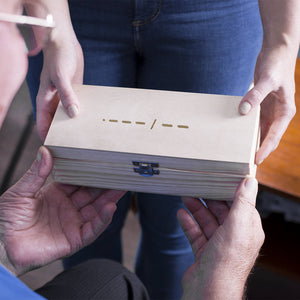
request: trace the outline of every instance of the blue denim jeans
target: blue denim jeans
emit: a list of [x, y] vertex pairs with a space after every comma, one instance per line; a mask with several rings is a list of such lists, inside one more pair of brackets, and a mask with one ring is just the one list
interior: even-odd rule
[[[69, 0], [73, 26], [83, 49], [85, 61], [84, 84], [131, 87], [234, 95], [244, 95], [253, 79], [255, 63], [262, 41], [262, 30], [257, 0], [112, 0]], [[139, 193], [137, 197], [138, 213], [142, 229], [142, 234], [136, 262], [136, 272], [147, 288], [152, 299], [179, 299], [182, 293], [180, 281], [185, 271], [194, 261], [192, 250], [176, 219], [176, 211], [183, 206], [180, 197], [165, 196]], [[121, 243], [121, 230], [130, 205], [131, 194], [127, 193], [119, 203], [111, 225], [98, 240], [78, 253], [65, 260], [64, 264], [67, 268], [89, 258], [98, 257], [110, 258], [122, 262]], [[32, 99], [36, 98], [42, 61], [42, 56], [30, 60], [28, 79]]]

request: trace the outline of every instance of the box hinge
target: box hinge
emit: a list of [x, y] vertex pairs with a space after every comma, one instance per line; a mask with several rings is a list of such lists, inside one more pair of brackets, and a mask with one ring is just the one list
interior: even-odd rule
[[150, 177], [154, 175], [157, 175], [161, 172], [156, 168], [160, 167], [158, 163], [142, 162], [138, 161], [134, 161], [132, 162], [135, 167], [133, 168], [134, 172], [138, 173], [143, 176], [146, 177]]

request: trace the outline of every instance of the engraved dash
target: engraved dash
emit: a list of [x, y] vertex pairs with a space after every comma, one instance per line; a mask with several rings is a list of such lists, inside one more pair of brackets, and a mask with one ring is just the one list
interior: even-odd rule
[[110, 119], [109, 122], [113, 122], [117, 123], [119, 121], [115, 119]]
[[132, 122], [127, 120], [122, 120], [122, 123], [129, 124], [133, 123]]
[[137, 121], [135, 123], [138, 125], [145, 125], [147, 123], [143, 122]]
[[184, 125], [177, 125], [178, 128], [188, 129], [189, 127], [190, 126]]
[[153, 123], [150, 129], [152, 130], [157, 120], [156, 118], [153, 122]]
[[174, 125], [170, 124], [163, 123], [162, 126], [165, 127], [174, 127], [172, 126]]

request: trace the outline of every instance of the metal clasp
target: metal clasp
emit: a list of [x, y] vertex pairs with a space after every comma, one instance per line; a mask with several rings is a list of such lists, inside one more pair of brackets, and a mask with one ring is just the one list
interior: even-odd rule
[[146, 177], [150, 177], [154, 175], [157, 175], [161, 172], [157, 169], [154, 169], [159, 167], [159, 165], [158, 163], [142, 162], [136, 161], [134, 161], [132, 162], [135, 167], [133, 168], [134, 172], [138, 173], [142, 176]]

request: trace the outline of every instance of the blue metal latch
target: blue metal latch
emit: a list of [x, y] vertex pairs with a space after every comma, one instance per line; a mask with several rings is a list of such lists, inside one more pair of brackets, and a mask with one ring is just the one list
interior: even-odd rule
[[136, 161], [134, 161], [132, 162], [135, 167], [133, 168], [134, 172], [138, 173], [143, 176], [146, 177], [150, 177], [154, 175], [157, 175], [161, 172], [157, 169], [154, 169], [159, 167], [159, 164], [157, 163], [142, 162]]

